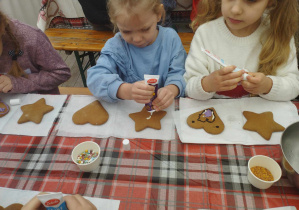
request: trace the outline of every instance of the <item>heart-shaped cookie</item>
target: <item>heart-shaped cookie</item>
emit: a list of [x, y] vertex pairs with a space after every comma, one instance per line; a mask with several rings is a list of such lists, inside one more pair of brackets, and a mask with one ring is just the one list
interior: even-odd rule
[[6, 115], [10, 110], [9, 106], [5, 103], [0, 101], [0, 117], [2, 117]]
[[105, 109], [100, 102], [96, 100], [97, 101], [95, 101], [91, 103], [74, 113], [72, 119], [74, 123], [78, 125], [82, 125], [88, 123], [92, 124], [93, 125], [101, 125], [108, 121], [109, 116], [108, 112]]
[[203, 128], [207, 133], [214, 134], [219, 134], [223, 131], [225, 126], [213, 107], [206, 109], [203, 110], [190, 115], [187, 119], [187, 124], [191, 127], [197, 129]]

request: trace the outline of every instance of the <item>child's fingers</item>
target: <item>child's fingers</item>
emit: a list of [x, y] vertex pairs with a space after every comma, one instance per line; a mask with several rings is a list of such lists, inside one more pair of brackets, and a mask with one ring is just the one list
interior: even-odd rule
[[228, 66], [226, 67], [225, 67], [219, 70], [219, 74], [222, 76], [223, 76], [232, 72], [236, 67], [237, 66]]
[[12, 84], [7, 84], [2, 88], [2, 92], [5, 93], [9, 92], [12, 88]]

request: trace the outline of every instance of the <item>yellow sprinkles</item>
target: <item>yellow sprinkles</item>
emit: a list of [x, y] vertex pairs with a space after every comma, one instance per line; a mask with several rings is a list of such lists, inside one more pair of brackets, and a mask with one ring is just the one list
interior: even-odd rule
[[271, 173], [268, 169], [260, 166], [253, 166], [255, 167], [251, 167], [251, 170], [254, 175], [260, 179], [261, 179], [265, 181], [274, 181], [273, 175]]

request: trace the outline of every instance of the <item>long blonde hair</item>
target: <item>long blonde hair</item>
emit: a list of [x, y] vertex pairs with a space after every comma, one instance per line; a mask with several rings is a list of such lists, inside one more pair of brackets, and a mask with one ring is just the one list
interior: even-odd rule
[[[15, 77], [25, 76], [26, 78], [26, 75], [24, 71], [19, 65], [17, 61], [17, 57], [18, 57], [21, 51], [19, 42], [18, 41], [14, 35], [11, 29], [9, 24], [9, 20], [5, 15], [5, 14], [0, 11], [0, 30], [1, 36], [5, 34], [7, 34], [14, 47], [15, 48], [11, 51], [15, 54], [14, 58], [15, 58], [14, 60], [12, 55], [12, 65], [10, 71], [7, 73]], [[2, 53], [4, 53], [3, 51]]]
[[160, 0], [109, 0], [107, 4], [108, 12], [110, 19], [111, 22], [114, 26], [114, 31], [117, 31], [117, 26], [116, 21], [117, 17], [123, 9], [126, 9], [126, 12], [131, 15], [138, 15], [139, 13], [134, 9], [138, 6], [143, 6], [141, 7], [145, 9], [152, 10], [154, 14], [158, 14], [156, 15], [162, 14], [162, 22], [164, 21], [165, 17], [165, 11], [166, 10], [162, 9]]
[[[272, 0], [273, 4], [269, 9], [267, 16], [267, 20], [269, 20], [270, 24], [269, 30], [266, 31], [261, 38], [262, 48], [259, 57], [259, 63], [258, 72], [262, 72], [266, 75], [276, 75], [278, 67], [286, 63], [290, 55], [290, 41], [295, 34], [298, 29], [298, 0]], [[191, 22], [191, 27], [194, 31], [201, 25], [207, 22], [215, 19], [221, 16], [221, 0], [200, 0], [197, 6], [198, 12], [197, 17]]]

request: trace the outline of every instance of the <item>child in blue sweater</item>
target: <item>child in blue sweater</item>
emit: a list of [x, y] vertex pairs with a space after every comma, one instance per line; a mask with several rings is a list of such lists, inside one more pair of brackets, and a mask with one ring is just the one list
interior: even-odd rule
[[178, 34], [172, 28], [165, 28], [156, 24], [164, 18], [165, 12], [160, 0], [108, 0], [108, 11], [111, 21], [115, 28], [119, 30], [113, 38], [109, 39], [102, 50], [96, 65], [87, 71], [87, 83], [88, 87], [94, 96], [101, 100], [109, 102], [116, 102], [121, 99], [126, 100], [134, 100], [139, 103], [149, 103], [155, 89], [153, 86], [145, 84], [144, 78], [144, 74], [159, 75], [159, 86], [157, 97], [153, 102], [154, 108], [157, 112], [170, 106], [175, 98], [184, 95], [185, 87], [185, 82], [183, 77], [186, 54]]

